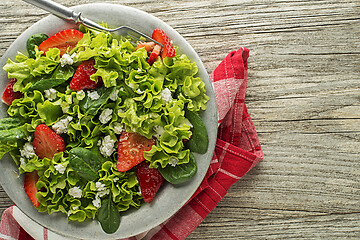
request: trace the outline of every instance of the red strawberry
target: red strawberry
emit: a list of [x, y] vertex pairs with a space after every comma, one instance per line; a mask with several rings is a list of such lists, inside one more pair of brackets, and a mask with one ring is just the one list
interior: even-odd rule
[[71, 90], [78, 91], [88, 89], [95, 89], [101, 85], [102, 81], [100, 77], [99, 76], [97, 84], [95, 81], [94, 81], [90, 79], [90, 76], [98, 71], [94, 68], [95, 62], [94, 58], [89, 60], [85, 61], [80, 64], [74, 74], [69, 86]]
[[25, 173], [24, 184], [24, 188], [26, 193], [31, 201], [35, 207], [38, 207], [40, 204], [37, 198], [36, 199], [36, 194], [38, 191], [36, 187], [36, 184], [39, 178], [39, 177], [36, 170], [34, 171]]
[[159, 45], [155, 45], [155, 46], [147, 62], [151, 65], [156, 61], [160, 54], [161, 50], [161, 46]]
[[164, 180], [163, 176], [160, 173], [157, 168], [149, 168], [149, 164], [147, 161], [143, 161], [143, 162], [136, 166], [136, 173], [139, 183], [142, 195], [145, 202], [150, 203], [154, 198]]
[[13, 90], [13, 86], [16, 82], [17, 80], [16, 78], [12, 78], [5, 89], [5, 90], [2, 96], [2, 100], [5, 104], [10, 105], [12, 104], [13, 100], [21, 98], [24, 95], [20, 92], [14, 92]]
[[39, 50], [42, 51], [46, 52], [50, 48], [57, 48], [60, 50], [60, 54], [62, 55], [67, 52], [68, 49], [69, 51], [74, 48], [77, 44], [83, 37], [83, 33], [77, 30], [73, 29], [66, 29], [54, 35], [42, 42], [39, 46]]
[[63, 139], [46, 125], [45, 124], [41, 124], [37, 126], [35, 130], [33, 144], [34, 150], [38, 157], [42, 159], [46, 157], [47, 158], [52, 159], [55, 153], [62, 152], [65, 150], [65, 143]]
[[155, 43], [153, 42], [141, 42], [137, 44], [137, 46], [136, 50], [140, 49], [141, 48], [145, 48], [146, 51], [149, 52], [153, 50], [155, 46]]
[[164, 47], [161, 56], [162, 58], [169, 57], [174, 57], [175, 55], [175, 50], [171, 43], [170, 39], [168, 37], [163, 30], [158, 28], [153, 31], [152, 38], [163, 45]]
[[145, 160], [143, 155], [144, 151], [149, 151], [155, 143], [155, 140], [151, 139], [147, 139], [147, 138], [140, 135], [141, 134], [133, 133], [123, 132], [119, 138], [118, 149], [118, 153], [117, 170], [121, 172], [127, 171], [141, 162]]

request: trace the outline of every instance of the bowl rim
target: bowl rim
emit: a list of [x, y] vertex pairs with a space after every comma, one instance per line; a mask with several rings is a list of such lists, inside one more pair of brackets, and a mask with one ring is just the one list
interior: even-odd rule
[[[214, 90], [207, 72], [199, 56], [186, 40], [174, 29], [158, 18], [150, 14], [138, 9], [120, 4], [106, 3], [91, 3], [73, 6], [72, 9], [83, 12], [85, 17], [91, 16], [91, 13], [104, 9], [110, 12], [117, 11], [124, 11], [128, 13], [132, 16], [138, 14], [148, 18], [150, 22], [164, 30], [179, 48], [180, 52], [184, 51], [191, 60], [196, 63], [199, 69], [199, 75], [205, 83], [207, 94], [210, 98], [207, 110], [201, 114], [207, 127], [209, 136], [209, 145], [207, 153], [203, 155], [194, 154], [202, 160], [205, 158], [206, 163], [196, 177], [186, 184], [179, 186], [173, 186], [167, 183], [167, 189], [172, 192], [181, 192], [178, 188], [190, 189], [184, 198], [180, 202], [177, 207], [171, 207], [168, 202], [166, 217], [158, 216], [154, 218], [145, 217], [149, 222], [135, 229], [124, 229], [122, 226], [123, 220], [127, 215], [123, 216], [118, 231], [111, 235], [106, 234], [102, 232], [97, 232], [86, 234], [86, 229], [90, 229], [94, 227], [93, 221], [90, 223], [68, 223], [63, 229], [70, 227], [70, 231], [62, 231], [55, 227], [49, 220], [54, 220], [58, 214], [39, 213], [33, 206], [30, 201], [23, 201], [16, 196], [24, 196], [23, 188], [14, 189], [6, 184], [6, 178], [10, 176], [17, 177], [14, 171], [14, 164], [12, 159], [8, 156], [0, 161], [0, 166], [5, 170], [6, 174], [0, 174], [0, 182], [7, 194], [19, 208], [23, 212], [36, 223], [62, 235], [78, 238], [87, 239], [95, 238], [109, 239], [130, 237], [147, 231], [157, 226], [168, 219], [178, 211], [182, 206], [188, 202], [191, 197], [199, 187], [205, 175], [210, 164], [215, 147], [217, 128], [217, 111]], [[8, 58], [15, 57], [17, 51], [25, 52], [25, 44], [23, 44], [29, 36], [38, 31], [37, 29], [47, 29], [47, 33], [55, 33], [63, 29], [76, 26], [53, 15], [48, 15], [30, 26], [12, 43], [0, 59], [0, 77], [6, 76], [5, 72], [2, 68]], [[151, 208], [160, 204], [156, 204], [165, 198], [163, 193], [155, 199], [154, 204], [147, 204], [144, 213], [152, 214]], [[0, 117], [6, 116], [5, 106], [0, 107]], [[91, 18], [92, 20], [97, 21], [101, 13]], [[0, 89], [4, 89], [5, 82], [1, 81]], [[62, 213], [58, 215], [67, 221], [64, 214]], [[16, 180], [21, 183], [23, 176]], [[80, 229], [80, 232], [73, 232], [74, 229]], [[50, 23], [54, 23], [55, 27], [50, 27]], [[195, 184], [191, 187], [183, 188], [191, 184]], [[160, 191], [164, 192], [165, 186]], [[140, 209], [144, 207], [143, 202]], [[96, 226], [101, 228], [97, 222]], [[134, 211], [129, 214], [137, 212]]]

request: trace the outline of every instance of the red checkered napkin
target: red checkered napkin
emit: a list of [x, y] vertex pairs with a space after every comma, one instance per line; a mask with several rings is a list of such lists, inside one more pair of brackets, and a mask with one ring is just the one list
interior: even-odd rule
[[[249, 55], [249, 50], [245, 48], [240, 48], [239, 50], [229, 53], [226, 57], [214, 71], [210, 76], [212, 82], [214, 87], [218, 110], [219, 121], [218, 138], [216, 144], [215, 151], [208, 171], [202, 183], [189, 202], [184, 206], [173, 216], [165, 222], [151, 230], [142, 234], [126, 239], [127, 240], [181, 240], [186, 238], [204, 219], [217, 205], [217, 204], [225, 195], [230, 187], [242, 177], [260, 161], [264, 158], [254, 125], [248, 113], [244, 102], [247, 84], [247, 59]], [[5, 210], [1, 220], [0, 231], [0, 239], [67, 239], [42, 227], [25, 216], [15, 205]]]

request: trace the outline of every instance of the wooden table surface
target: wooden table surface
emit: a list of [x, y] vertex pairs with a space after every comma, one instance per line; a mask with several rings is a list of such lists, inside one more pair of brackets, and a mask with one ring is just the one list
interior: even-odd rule
[[[243, 46], [250, 49], [248, 85], [246, 102], [256, 127], [265, 156], [264, 160], [233, 186], [225, 197], [191, 235], [187, 239], [289, 239], [293, 238], [328, 239], [360, 239], [360, 60], [360, 0], [322, 0], [318, 1], [296, 0], [236, 0], [230, 1], [200, 0], [167, 1], [161, 0], [113, 0], [108, 2], [122, 4], [144, 10], [165, 21], [179, 32], [190, 43], [200, 56], [208, 72], [212, 71], [228, 53]], [[44, 17], [47, 13], [19, 0], [0, 0], [0, 57], [20, 34], [34, 23]], [[0, 214], [13, 203], [0, 187]], [[102, 1], [94, 0], [56, 0], [67, 6]]]

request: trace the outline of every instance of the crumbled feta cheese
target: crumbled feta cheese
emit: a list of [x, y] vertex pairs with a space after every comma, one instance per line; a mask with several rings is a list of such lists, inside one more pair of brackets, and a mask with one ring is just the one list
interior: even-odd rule
[[97, 191], [102, 191], [106, 189], [106, 188], [105, 184], [100, 182], [96, 182], [95, 185]]
[[160, 140], [161, 135], [165, 132], [165, 130], [162, 126], [156, 125], [153, 127], [153, 129], [155, 132], [154, 137], [159, 140]]
[[20, 150], [20, 155], [25, 158], [29, 159], [35, 156], [36, 156], [32, 143], [28, 142], [26, 143], [25, 143], [23, 148], [24, 149]]
[[116, 134], [120, 134], [122, 133], [124, 129], [124, 125], [122, 123], [114, 122], [113, 125], [113, 129], [115, 133]]
[[102, 124], [106, 124], [107, 122], [111, 120], [112, 116], [113, 110], [109, 108], [105, 108], [107, 109], [103, 110], [99, 117], [99, 119]]
[[95, 206], [93, 207], [100, 208], [101, 205], [101, 201], [99, 197], [97, 195], [96, 197], [92, 202], [92, 204]]
[[170, 103], [173, 100], [172, 95], [170, 89], [166, 88], [162, 90], [161, 95], [163, 102], [166, 104]]
[[138, 74], [139, 73], [142, 71], [139, 67], [137, 70]]
[[82, 100], [85, 98], [86, 94], [84, 90], [81, 90], [77, 92], [76, 95], [77, 100], [81, 101]]
[[70, 55], [66, 53], [64, 54], [63, 54], [60, 60], [60, 63], [63, 68], [66, 65], [72, 65], [74, 63], [73, 58], [75, 56], [74, 54], [70, 56]]
[[100, 152], [103, 156], [108, 157], [115, 151], [114, 145], [116, 141], [112, 139], [110, 135], [106, 135], [108, 136], [105, 136], [99, 149]]
[[172, 156], [169, 158], [169, 164], [174, 167], [176, 166], [178, 161], [176, 157]]
[[27, 141], [29, 141], [30, 142], [32, 138], [33, 137], [29, 136], [27, 137]]
[[71, 208], [75, 211], [79, 209], [79, 206], [74, 206]]
[[26, 166], [26, 163], [24, 158], [22, 156], [20, 159], [20, 165], [24, 167]]
[[82, 194], [82, 190], [78, 187], [74, 187], [69, 189], [69, 194], [74, 198], [81, 198]]
[[100, 98], [100, 96], [97, 91], [90, 91], [92, 92], [88, 92], [88, 97], [92, 100], [96, 100]]
[[109, 189], [105, 189], [107, 190], [100, 191], [96, 194], [100, 197], [102, 197], [107, 195], [111, 192], [110, 191]]
[[118, 96], [118, 94], [119, 90], [117, 89], [110, 95], [109, 99], [110, 97], [110, 100], [115, 101], [117, 100]]
[[53, 123], [52, 129], [58, 134], [66, 133], [67, 131], [68, 126], [69, 124], [73, 119], [73, 117], [69, 116], [67, 118], [59, 120], [59, 121], [54, 124]]
[[55, 89], [51, 88], [50, 89], [44, 90], [45, 96], [45, 98], [49, 99], [51, 101], [55, 99], [56, 99], [57, 95], [57, 91]]
[[58, 164], [54, 166], [57, 171], [61, 174], [65, 174], [64, 173], [66, 169], [66, 167], [65, 166], [61, 164]]

